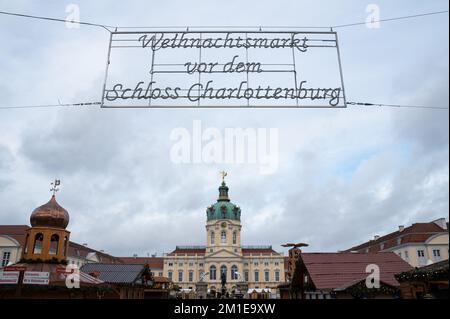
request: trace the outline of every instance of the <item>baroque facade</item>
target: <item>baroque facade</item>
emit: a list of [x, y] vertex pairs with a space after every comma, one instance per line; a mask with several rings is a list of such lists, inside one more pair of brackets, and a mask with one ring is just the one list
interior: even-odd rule
[[266, 288], [275, 289], [281, 283], [285, 282], [284, 265], [284, 255], [273, 250], [271, 246], [241, 246], [241, 208], [230, 201], [228, 194], [228, 187], [223, 180], [219, 190], [219, 196], [216, 202], [206, 209], [206, 226], [205, 239], [206, 245], [200, 246], [177, 246], [175, 250], [165, 256], [163, 268], [164, 276], [170, 279], [183, 289], [195, 289], [195, 284], [201, 280], [206, 282], [210, 291], [219, 291], [221, 287], [221, 274], [225, 272], [227, 281], [227, 289], [232, 292], [238, 282], [245, 281], [250, 289]]

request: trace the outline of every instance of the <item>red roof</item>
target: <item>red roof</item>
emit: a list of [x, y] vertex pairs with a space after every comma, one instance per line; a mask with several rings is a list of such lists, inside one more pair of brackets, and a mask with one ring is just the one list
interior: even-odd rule
[[395, 253], [387, 252], [374, 254], [368, 253], [301, 253], [301, 258], [317, 290], [318, 289], [333, 289], [346, 287], [365, 279], [370, 274], [366, 272], [366, 267], [371, 264], [376, 264], [380, 269], [380, 281], [391, 286], [398, 286], [399, 284], [393, 275], [401, 272], [410, 270], [413, 268]]
[[118, 257], [123, 263], [128, 264], [148, 264], [150, 268], [150, 269], [154, 270], [155, 269], [163, 269], [164, 259], [163, 257]]
[[366, 252], [366, 249], [369, 249], [369, 252], [377, 252], [381, 250], [381, 244], [385, 244], [383, 250], [397, 246], [400, 244], [422, 242], [424, 242], [432, 236], [439, 233], [448, 233], [448, 229], [446, 230], [442, 228], [434, 222], [427, 223], [415, 223], [408, 227], [407, 227], [402, 231], [398, 230], [396, 231], [381, 237], [376, 240], [372, 240], [351, 248], [346, 251], [351, 251]]
[[[202, 255], [205, 254], [205, 248], [178, 248], [178, 246], [175, 250], [168, 254], [170, 256], [176, 254], [190, 254], [195, 255], [193, 254], [198, 254]], [[242, 248], [242, 253], [245, 254], [277, 254], [277, 252], [270, 248]]]
[[180, 254], [193, 254], [191, 255], [197, 254], [204, 255], [205, 253], [205, 248], [185, 248], [187, 249], [181, 248], [176, 248], [176, 249], [167, 255], [171, 256], [169, 255]]
[[18, 241], [22, 247], [25, 245], [26, 234], [26, 230], [31, 227], [27, 225], [0, 225], [0, 235], [6, 235]]
[[86, 246], [75, 243], [76, 242], [69, 241], [68, 253], [68, 257], [79, 257], [86, 258], [90, 253], [94, 253], [100, 258], [99, 262], [106, 263], [119, 263], [121, 262], [118, 258], [97, 250], [90, 248]]
[[242, 251], [243, 254], [256, 254], [260, 253], [265, 254], [269, 254], [273, 253], [276, 254], [277, 252], [272, 249], [262, 248], [243, 248]]

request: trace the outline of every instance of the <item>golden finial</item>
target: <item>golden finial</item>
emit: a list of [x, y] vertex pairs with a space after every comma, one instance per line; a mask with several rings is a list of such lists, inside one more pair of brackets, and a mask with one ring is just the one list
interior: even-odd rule
[[220, 173], [222, 177], [222, 181], [224, 184], [224, 180], [227, 175], [227, 172], [223, 171], [220, 172]]

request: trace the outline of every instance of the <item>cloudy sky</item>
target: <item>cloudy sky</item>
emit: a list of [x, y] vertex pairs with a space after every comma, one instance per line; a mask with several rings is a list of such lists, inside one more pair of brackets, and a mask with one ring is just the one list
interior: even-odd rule
[[[0, 109], [0, 224], [28, 224], [31, 210], [50, 199], [49, 184], [56, 176], [62, 183], [57, 199], [70, 213], [71, 240], [117, 255], [125, 255], [169, 252], [176, 245], [204, 244], [205, 209], [216, 200], [220, 181], [219, 171], [226, 170], [231, 199], [242, 208], [243, 244], [270, 244], [280, 252], [282, 243], [300, 241], [310, 243], [309, 251], [333, 251], [349, 248], [374, 236], [395, 230], [399, 226], [449, 216], [449, 132], [448, 111], [413, 108], [398, 108], [296, 109], [196, 109], [105, 109], [85, 108]], [[58, 1], [1, 1], [0, 10], [65, 19], [67, 5], [78, 4], [82, 21], [124, 26], [203, 26], [225, 25], [274, 26], [335, 25], [365, 21], [367, 5], [374, 3], [380, 7], [381, 19], [448, 9], [448, 1], [360, 1], [229, 0], [225, 1], [174, 0], [156, 1]], [[383, 23], [377, 30], [361, 26], [338, 29], [347, 97], [352, 101], [445, 107], [449, 105], [448, 82], [449, 73], [448, 14]], [[0, 106], [13, 106], [98, 101], [101, 96], [109, 34], [100, 28], [85, 26], [70, 29], [63, 23], [34, 20], [0, 15]], [[177, 164], [169, 156], [174, 143], [170, 138], [173, 128], [184, 128], [192, 133], [194, 120], [200, 120], [204, 128], [275, 128], [279, 131], [278, 168], [273, 174], [261, 174], [259, 164]]]

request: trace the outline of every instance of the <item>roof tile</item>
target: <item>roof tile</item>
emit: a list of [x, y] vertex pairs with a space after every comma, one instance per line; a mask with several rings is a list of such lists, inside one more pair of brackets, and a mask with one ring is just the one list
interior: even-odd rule
[[411, 266], [394, 253], [378, 253], [374, 254], [366, 253], [302, 253], [301, 258], [307, 269], [313, 282], [317, 289], [332, 289], [345, 286], [353, 282], [365, 279], [370, 274], [366, 272], [366, 267], [371, 264], [377, 265], [380, 269], [380, 280], [385, 283], [394, 286], [400, 285], [393, 276], [397, 273], [410, 270]]

